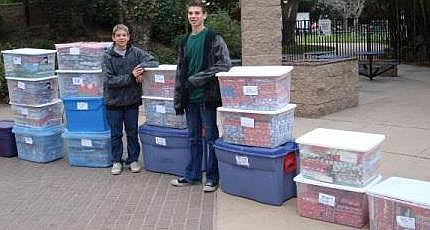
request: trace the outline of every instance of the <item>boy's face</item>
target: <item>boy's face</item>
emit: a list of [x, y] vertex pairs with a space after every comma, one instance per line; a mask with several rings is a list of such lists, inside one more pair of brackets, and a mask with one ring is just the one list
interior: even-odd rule
[[116, 46], [119, 48], [124, 48], [126, 47], [128, 42], [130, 39], [129, 35], [126, 31], [120, 30], [119, 30], [115, 32], [115, 33], [112, 37], [113, 41], [114, 41]]
[[202, 25], [207, 16], [207, 14], [202, 11], [204, 10], [200, 7], [194, 6], [192, 6], [188, 8], [188, 20], [191, 26], [194, 27], [198, 27]]

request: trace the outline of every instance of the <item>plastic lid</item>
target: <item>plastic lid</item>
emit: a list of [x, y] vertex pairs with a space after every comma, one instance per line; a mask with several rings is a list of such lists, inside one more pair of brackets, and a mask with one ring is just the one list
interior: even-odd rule
[[51, 102], [46, 103], [42, 104], [34, 105], [22, 104], [14, 103], [10, 102], [11, 105], [23, 106], [28, 107], [40, 108], [42, 107], [51, 105], [56, 104], [62, 102], [60, 99], [56, 99]]
[[255, 110], [247, 110], [230, 108], [222, 107], [218, 107], [217, 110], [221, 112], [228, 112], [241, 113], [256, 114], [273, 115], [282, 113], [292, 109], [296, 108], [296, 104], [288, 104], [288, 105], [280, 109], [276, 110], [263, 111]]
[[177, 66], [175, 65], [170, 65], [165, 64], [161, 65], [158, 65], [160, 66], [153, 68], [155, 67], [145, 68], [145, 70], [151, 70], [155, 71], [160, 70], [176, 70], [177, 68]]
[[56, 73], [61, 73], [59, 74], [64, 73], [102, 73], [102, 69], [98, 69], [100, 70], [56, 70]]
[[45, 77], [33, 78], [28, 78], [12, 77], [6, 77], [7, 80], [11, 80], [28, 81], [33, 81], [31, 82], [38, 81], [46, 80], [59, 78], [55, 75], [52, 76]]
[[104, 47], [108, 47], [114, 43], [112, 42], [72, 42], [72, 43], [54, 44], [56, 48], [60, 48], [75, 47], [84, 47], [95, 48]]
[[172, 101], [175, 99], [173, 98], [162, 97], [152, 96], [142, 96], [143, 99], [147, 99], [158, 100], [165, 100]]
[[106, 139], [111, 137], [111, 131], [109, 130], [102, 132], [70, 132], [66, 129], [65, 129], [63, 134], [61, 135], [65, 138], [78, 138], [97, 139]]
[[288, 142], [282, 145], [275, 148], [269, 148], [249, 146], [240, 145], [227, 143], [221, 139], [217, 139], [215, 142], [215, 148], [230, 152], [233, 152], [239, 154], [243, 154], [260, 157], [275, 158], [286, 155], [289, 153], [294, 152], [297, 150], [297, 144], [294, 142]]
[[48, 136], [60, 133], [64, 132], [63, 131], [63, 127], [62, 125], [47, 127], [42, 128], [26, 127], [14, 125], [12, 131], [14, 133], [22, 135], [39, 136]]
[[52, 54], [56, 53], [56, 50], [41, 49], [27, 48], [19, 48], [21, 49], [5, 50], [1, 51], [1, 53], [5, 54], [9, 54], [26, 55], [37, 55]]
[[216, 74], [217, 77], [271, 77], [278, 77], [286, 75], [290, 72], [292, 71], [293, 67], [291, 66], [237, 66], [232, 68], [227, 72], [221, 72]]
[[340, 185], [331, 183], [327, 183], [315, 180], [305, 178], [302, 174], [300, 174], [294, 178], [294, 181], [301, 183], [324, 187], [348, 191], [360, 193], [364, 193], [370, 188], [376, 184], [382, 179], [382, 175], [379, 175], [371, 182], [364, 187], [361, 188], [357, 187], [348, 186], [344, 185]]
[[0, 120], [0, 130], [9, 129], [11, 129], [13, 127], [14, 123], [14, 121], [10, 120]]
[[144, 124], [139, 127], [139, 133], [147, 134], [153, 136], [160, 136], [179, 137], [188, 137], [190, 133], [189, 133], [188, 129], [179, 129], [175, 128], [163, 127], [156, 126]]
[[398, 177], [390, 177], [382, 182], [368, 189], [367, 192], [371, 195], [377, 195], [386, 197], [405, 201], [430, 207], [430, 182]]
[[374, 134], [359, 132], [348, 131], [329, 129], [321, 128], [317, 128], [312, 131], [305, 134], [297, 139], [296, 142], [300, 144], [313, 145], [323, 147], [333, 148], [354, 151], [363, 152], [367, 152], [371, 150], [382, 143], [386, 136], [379, 134]]

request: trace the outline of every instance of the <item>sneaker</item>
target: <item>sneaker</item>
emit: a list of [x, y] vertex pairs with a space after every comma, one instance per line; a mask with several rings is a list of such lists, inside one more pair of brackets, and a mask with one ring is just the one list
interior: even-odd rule
[[120, 163], [114, 163], [111, 170], [111, 174], [113, 175], [117, 175], [121, 174], [122, 170], [122, 164]]
[[218, 184], [214, 184], [213, 182], [208, 182], [204, 185], [202, 190], [205, 192], [213, 192], [217, 190], [218, 186]]
[[191, 185], [194, 184], [189, 182], [183, 177], [179, 177], [179, 178], [171, 180], [170, 183], [172, 185], [178, 187], [182, 187]]
[[137, 161], [135, 161], [130, 164], [130, 168], [131, 172], [136, 173], [140, 172], [141, 168], [141, 167]]

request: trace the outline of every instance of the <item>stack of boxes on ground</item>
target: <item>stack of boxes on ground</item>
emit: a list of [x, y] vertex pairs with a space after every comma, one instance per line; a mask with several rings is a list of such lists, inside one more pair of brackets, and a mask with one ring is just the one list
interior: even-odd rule
[[218, 160], [221, 187], [224, 192], [252, 199], [264, 203], [274, 205], [280, 205], [286, 200], [296, 195], [296, 189], [293, 178], [296, 174], [296, 146], [292, 137], [295, 104], [289, 104], [290, 86], [292, 66], [245, 66], [243, 67], [234, 67], [228, 72], [223, 72], [216, 75], [219, 81], [223, 107], [218, 108], [220, 128], [223, 137], [215, 142], [215, 149]]
[[384, 135], [319, 128], [305, 134], [295, 141], [299, 144], [300, 154], [300, 174], [294, 179], [297, 183], [297, 206], [299, 215], [329, 222], [357, 227], [362, 227], [367, 224], [369, 217], [369, 209], [366, 191], [380, 181], [379, 168], [381, 157], [379, 153], [380, 146], [385, 138]]
[[139, 127], [139, 135], [142, 145], [142, 150], [145, 169], [150, 171], [173, 174], [184, 177], [186, 165], [190, 159], [190, 146], [189, 133], [187, 128], [185, 115], [176, 116], [173, 103], [174, 89], [174, 85], [176, 74], [176, 65], [161, 65], [156, 68], [145, 68], [143, 86], [143, 101], [145, 118], [146, 118], [145, 124]]
[[4, 59], [5, 71], [8, 87], [11, 107], [14, 117], [14, 124], [13, 131], [15, 134], [18, 153], [18, 157], [21, 159], [42, 163], [50, 162], [63, 157], [63, 142], [61, 136], [63, 132], [62, 120], [63, 108], [62, 104], [58, 97], [58, 79], [55, 75], [55, 50], [49, 50], [24, 48], [22, 49], [8, 50], [2, 51]]
[[63, 100], [65, 111], [66, 129], [63, 135], [69, 164], [73, 166], [94, 167], [109, 167], [112, 165], [111, 158], [111, 149], [110, 130], [107, 121], [106, 112], [103, 95], [104, 74], [102, 72], [103, 55], [105, 51], [112, 43], [108, 42], [99, 43], [95, 42], [75, 42], [77, 43], [56, 44], [58, 64], [59, 70], [57, 70], [59, 81], [61, 99]]

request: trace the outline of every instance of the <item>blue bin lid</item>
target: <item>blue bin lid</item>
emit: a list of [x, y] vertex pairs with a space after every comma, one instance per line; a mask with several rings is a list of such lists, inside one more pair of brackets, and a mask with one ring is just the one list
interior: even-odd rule
[[104, 103], [104, 98], [102, 97], [78, 97], [74, 96], [76, 97], [62, 97], [61, 100], [65, 101], [63, 102], [67, 102], [84, 101], [103, 101]]
[[219, 138], [219, 139], [215, 141], [215, 148], [229, 152], [231, 152], [259, 157], [276, 158], [286, 155], [292, 152], [296, 152], [298, 148], [297, 143], [293, 142], [288, 142], [278, 147], [274, 148], [269, 148], [249, 146], [240, 145], [232, 144], [226, 142]]
[[101, 132], [71, 132], [66, 129], [65, 129], [63, 134], [61, 135], [65, 138], [78, 138], [97, 139], [109, 139], [111, 136], [111, 131], [109, 130]]
[[60, 133], [62, 133], [64, 128], [63, 127], [62, 125], [48, 127], [40, 128], [36, 128], [26, 127], [14, 125], [12, 131], [13, 133], [18, 134], [24, 135], [39, 136], [49, 136], [54, 135]]
[[5, 130], [11, 130], [14, 124], [15, 123], [11, 120], [0, 120], [0, 131]]
[[162, 136], [173, 137], [187, 137], [189, 136], [189, 132], [188, 129], [179, 129], [167, 127], [162, 127], [144, 124], [139, 127], [139, 133], [150, 135]]

